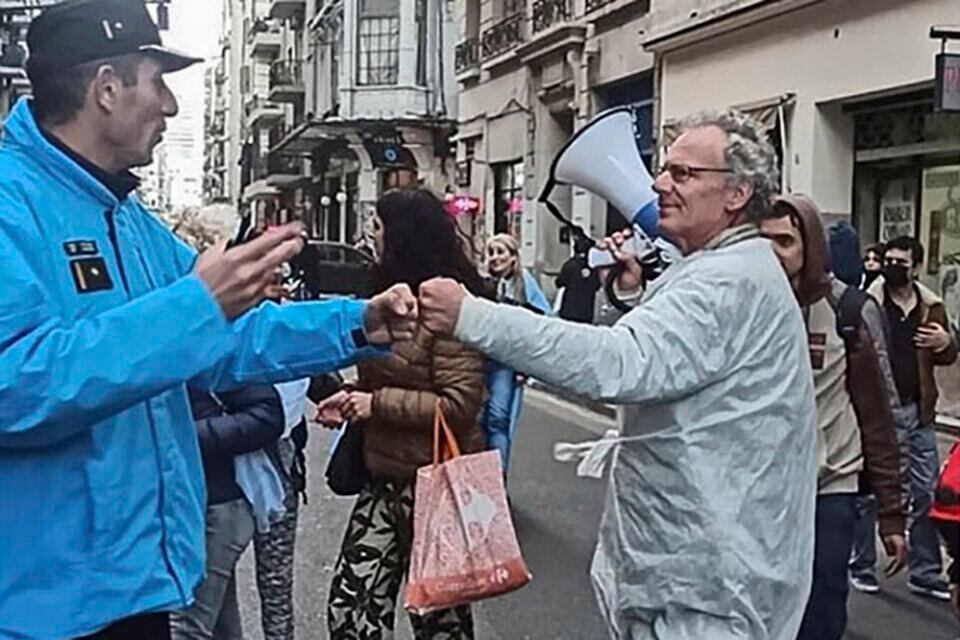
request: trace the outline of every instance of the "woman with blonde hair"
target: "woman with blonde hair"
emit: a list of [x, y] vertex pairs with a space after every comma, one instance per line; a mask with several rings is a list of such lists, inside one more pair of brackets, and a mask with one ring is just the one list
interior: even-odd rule
[[[489, 361], [486, 368], [486, 377], [488, 396], [480, 421], [486, 437], [488, 448], [497, 450], [500, 454], [505, 478], [507, 474], [511, 447], [522, 406], [523, 386], [515, 371], [497, 362]], [[496, 282], [496, 299], [500, 302], [521, 306], [539, 314], [551, 315], [551, 306], [533, 276], [521, 266], [519, 244], [514, 236], [502, 233], [489, 238], [486, 246], [487, 266], [488, 273]]]

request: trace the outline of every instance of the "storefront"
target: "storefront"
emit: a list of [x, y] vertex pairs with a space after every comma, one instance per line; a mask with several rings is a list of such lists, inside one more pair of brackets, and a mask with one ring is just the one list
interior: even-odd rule
[[935, 113], [933, 106], [934, 91], [932, 86], [877, 101], [850, 104], [845, 109], [854, 120], [855, 167], [854, 172], [854, 221], [865, 243], [885, 242], [901, 235], [916, 236], [928, 251], [921, 278], [927, 285], [938, 289], [944, 273], [952, 272], [955, 281], [957, 267], [960, 263], [960, 221], [957, 216], [960, 205], [960, 113]]
[[357, 154], [347, 145], [345, 140], [339, 139], [321, 147], [314, 152], [311, 183], [304, 194], [306, 209], [305, 221], [308, 234], [313, 238], [335, 242], [354, 243], [361, 239], [362, 231], [359, 208], [359, 190], [358, 186], [361, 164]]

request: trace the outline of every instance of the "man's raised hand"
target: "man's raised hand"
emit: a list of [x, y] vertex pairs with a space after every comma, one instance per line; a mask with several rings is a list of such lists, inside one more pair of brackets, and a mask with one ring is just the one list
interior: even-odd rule
[[265, 298], [268, 288], [274, 283], [277, 269], [284, 263], [299, 253], [303, 247], [300, 223], [293, 223], [270, 229], [256, 239], [237, 247], [227, 249], [224, 241], [202, 253], [195, 263], [194, 271], [205, 284], [222, 309], [225, 316], [231, 320], [241, 315]]

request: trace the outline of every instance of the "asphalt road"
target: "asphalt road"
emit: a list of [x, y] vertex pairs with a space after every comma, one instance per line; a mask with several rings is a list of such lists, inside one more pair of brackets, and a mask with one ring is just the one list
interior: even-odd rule
[[[476, 638], [483, 640], [604, 640], [604, 633], [590, 585], [588, 570], [600, 516], [604, 489], [602, 481], [576, 478], [574, 466], [557, 463], [552, 458], [553, 444], [558, 441], [581, 441], [602, 433], [611, 423], [588, 412], [536, 393], [529, 393], [515, 451], [509, 484], [519, 538], [534, 581], [518, 592], [475, 606]], [[326, 638], [325, 614], [327, 591], [352, 499], [334, 497], [326, 488], [322, 475], [326, 463], [327, 433], [313, 431], [310, 446], [310, 503], [302, 508], [297, 546], [295, 600], [298, 639], [309, 640]], [[903, 575], [884, 584], [881, 594], [874, 596], [852, 593], [849, 607], [850, 619], [846, 640], [954, 640], [960, 631], [946, 604], [916, 597], [907, 591]], [[253, 577], [252, 553], [248, 551], [240, 566], [240, 600], [248, 639], [261, 640], [258, 603]], [[405, 617], [400, 615], [396, 637], [400, 640], [412, 638]], [[944, 451], [948, 441], [943, 437], [940, 448]]]

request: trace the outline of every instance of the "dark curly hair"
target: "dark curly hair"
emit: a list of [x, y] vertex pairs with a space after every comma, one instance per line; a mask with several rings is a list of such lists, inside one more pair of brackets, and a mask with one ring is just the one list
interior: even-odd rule
[[446, 214], [442, 201], [427, 189], [416, 187], [389, 191], [377, 201], [376, 211], [383, 224], [383, 253], [373, 275], [373, 291], [380, 292], [397, 283], [407, 283], [416, 294], [420, 284], [434, 277], [447, 277], [460, 281], [473, 295], [485, 295], [484, 283], [477, 270], [468, 257], [454, 220]]

